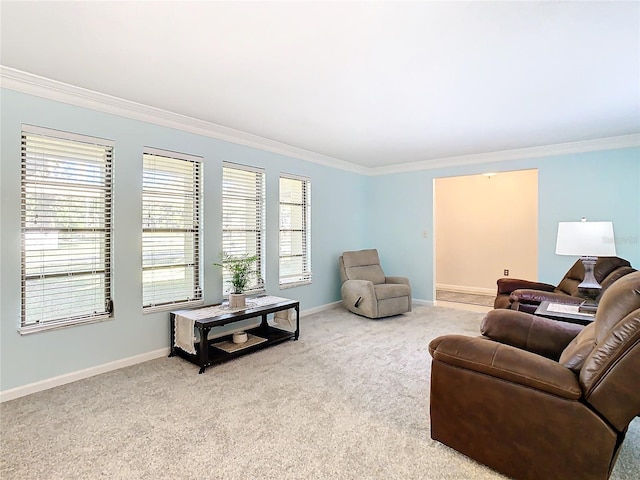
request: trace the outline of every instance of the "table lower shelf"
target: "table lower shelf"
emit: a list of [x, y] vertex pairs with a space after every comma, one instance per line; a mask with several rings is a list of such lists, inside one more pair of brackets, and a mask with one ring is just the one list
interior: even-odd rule
[[243, 343], [234, 343], [232, 339], [226, 340], [219, 342], [213, 343], [214, 347], [224, 351], [227, 353], [234, 353], [238, 351], [243, 350], [267, 341], [266, 338], [248, 333], [247, 336], [248, 336], [247, 340]]
[[225, 341], [232, 342], [232, 335], [222, 337], [214, 339], [208, 341], [208, 361], [203, 365], [200, 364], [200, 347], [198, 343], [195, 344], [196, 354], [194, 355], [188, 353], [179, 348], [174, 348], [173, 354], [182, 358], [201, 367], [200, 373], [204, 372], [204, 368], [214, 365], [226, 362], [236, 358], [283, 342], [291, 339], [295, 339], [295, 332], [281, 329], [273, 326], [269, 326], [266, 332], [263, 326], [259, 326], [245, 331], [249, 334], [255, 337], [263, 338], [264, 341], [246, 346], [235, 351], [228, 352], [214, 345]]

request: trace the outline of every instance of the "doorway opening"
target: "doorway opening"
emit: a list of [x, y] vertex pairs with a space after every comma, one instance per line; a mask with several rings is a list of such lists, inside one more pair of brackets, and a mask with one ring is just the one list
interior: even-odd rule
[[439, 302], [479, 305], [490, 308], [496, 295], [496, 282], [498, 278], [507, 277], [534, 279], [538, 278], [538, 169], [523, 170], [440, 178], [434, 179], [434, 299]]

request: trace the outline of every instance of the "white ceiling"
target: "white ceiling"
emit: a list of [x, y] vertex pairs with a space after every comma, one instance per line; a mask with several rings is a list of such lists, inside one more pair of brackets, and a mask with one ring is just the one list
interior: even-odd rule
[[1, 2], [1, 64], [7, 67], [224, 126], [363, 167], [382, 167], [451, 157], [635, 134], [640, 133], [640, 2], [206, 2], [10, 2]]

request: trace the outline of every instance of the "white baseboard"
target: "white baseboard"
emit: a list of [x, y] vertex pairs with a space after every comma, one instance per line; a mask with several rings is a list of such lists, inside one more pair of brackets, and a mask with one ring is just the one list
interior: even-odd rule
[[413, 305], [428, 306], [434, 306], [434, 301], [425, 300], [417, 299], [412, 299], [412, 303]]
[[[80, 370], [10, 389], [0, 392], [0, 403], [22, 397], [27, 395], [59, 386], [104, 373], [169, 355], [170, 349], [167, 347], [131, 357]], [[341, 301], [335, 302], [305, 310], [300, 312], [301, 317], [330, 309], [341, 303]]]
[[[316, 313], [333, 308], [337, 306], [342, 304], [342, 301], [335, 302], [301, 312], [301, 316], [308, 315]], [[425, 300], [417, 299], [412, 299], [412, 305], [432, 306], [434, 305], [434, 301]]]
[[337, 301], [331, 303], [305, 310], [300, 312], [301, 317], [321, 312], [322, 311], [330, 309], [342, 303], [341, 301]]
[[104, 373], [169, 355], [170, 349], [168, 347], [115, 361], [89, 368], [54, 377], [0, 392], [0, 403], [52, 388], [70, 383]]
[[489, 295], [495, 295], [498, 289], [494, 288], [475, 287], [455, 285], [441, 284], [437, 284], [435, 289], [441, 290], [445, 290], [460, 293], [474, 294]]

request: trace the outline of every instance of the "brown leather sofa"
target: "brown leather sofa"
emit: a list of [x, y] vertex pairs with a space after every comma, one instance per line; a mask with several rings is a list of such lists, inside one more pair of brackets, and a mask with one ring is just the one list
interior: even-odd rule
[[431, 437], [502, 473], [519, 480], [604, 480], [609, 477], [630, 422], [640, 411], [640, 272], [633, 272], [616, 281], [602, 296], [594, 322], [586, 327], [539, 317], [527, 313], [508, 310], [493, 310], [486, 315], [481, 327], [482, 337], [451, 335], [436, 338], [429, 345], [432, 361], [430, 404], [431, 422]]
[[[584, 294], [577, 286], [583, 281], [585, 272], [582, 261], [578, 259], [557, 286], [545, 283], [505, 277], [497, 280], [497, 294], [494, 304], [494, 308], [506, 308], [533, 313], [541, 302], [546, 300], [557, 303], [572, 304], [579, 304], [585, 300]], [[636, 271], [627, 260], [616, 257], [599, 257], [594, 268], [594, 275], [597, 281], [602, 285], [602, 289], [598, 296], [597, 302], [611, 284], [623, 276]]]

